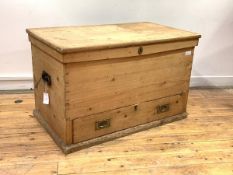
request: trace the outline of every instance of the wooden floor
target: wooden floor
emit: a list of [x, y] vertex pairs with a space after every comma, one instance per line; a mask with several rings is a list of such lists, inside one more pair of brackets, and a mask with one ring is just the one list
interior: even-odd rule
[[[34, 104], [33, 94], [0, 94], [0, 175], [46, 175], [50, 174], [57, 175], [93, 174], [97, 175], [108, 174], [137, 174], [146, 175], [148, 174], [159, 175], [163, 174], [168, 175], [233, 175], [233, 89], [195, 89], [190, 91], [188, 106], [189, 117], [186, 119], [125, 137], [96, 146], [65, 156], [59, 149], [48, 135], [32, 115]], [[14, 103], [18, 99], [24, 100], [22, 103]]]

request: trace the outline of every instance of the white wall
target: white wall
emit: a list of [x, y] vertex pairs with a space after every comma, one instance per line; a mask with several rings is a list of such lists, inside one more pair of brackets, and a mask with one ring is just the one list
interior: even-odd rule
[[142, 21], [150, 21], [172, 26], [200, 33], [202, 37], [196, 51], [192, 75], [192, 85], [220, 85], [224, 86], [233, 84], [233, 1], [231, 0], [172, 0], [132, 0], [134, 1], [126, 0], [68, 0], [16, 0], [12, 1], [6, 0], [1, 0], [0, 3], [0, 67], [0, 89], [16, 89], [33, 87], [31, 82], [32, 76], [30, 45], [25, 32], [25, 28], [36, 27], [61, 26], [70, 25], [98, 24], [109, 23], [116, 23]]

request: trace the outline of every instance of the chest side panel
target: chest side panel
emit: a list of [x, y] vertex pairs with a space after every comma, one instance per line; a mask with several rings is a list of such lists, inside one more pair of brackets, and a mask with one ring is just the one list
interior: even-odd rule
[[66, 101], [67, 117], [73, 119], [101, 112], [110, 110], [151, 100], [182, 93], [188, 91], [189, 86], [189, 82], [192, 64], [192, 55], [185, 55], [185, 50], [181, 50], [179, 51], [167, 52], [165, 53], [152, 55], [110, 60], [106, 60], [78, 63], [70, 63], [66, 65]]
[[[64, 100], [65, 102], [64, 83], [64, 72], [63, 65], [36, 47], [32, 45], [33, 68], [34, 85], [35, 101], [36, 109], [57, 135], [66, 143], [66, 130], [65, 109], [65, 105]], [[51, 86], [47, 86], [41, 77], [43, 71], [49, 74], [51, 78]], [[43, 92], [47, 92], [49, 96], [49, 104], [43, 104]]]

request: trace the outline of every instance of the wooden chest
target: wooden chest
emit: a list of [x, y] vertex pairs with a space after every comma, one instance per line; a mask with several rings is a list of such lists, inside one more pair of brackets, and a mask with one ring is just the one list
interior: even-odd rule
[[198, 44], [199, 34], [181, 30], [157, 24], [144, 22], [146, 23], [132, 23], [126, 24], [72, 27], [63, 27], [27, 29], [32, 50], [33, 69], [35, 100], [35, 106], [34, 114], [64, 152], [67, 153], [139, 131], [170, 122], [181, 119], [186, 117], [186, 105], [187, 101], [194, 49]]

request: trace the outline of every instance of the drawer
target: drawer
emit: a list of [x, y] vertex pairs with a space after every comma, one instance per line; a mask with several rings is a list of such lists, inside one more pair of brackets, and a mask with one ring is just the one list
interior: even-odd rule
[[76, 143], [84, 141], [101, 136], [121, 130], [136, 126], [142, 124], [148, 123], [157, 120], [179, 114], [185, 112], [185, 100], [186, 93], [181, 94], [149, 101], [138, 104], [128, 106], [113, 110], [91, 115], [85, 117], [81, 117], [73, 120], [73, 142]]

